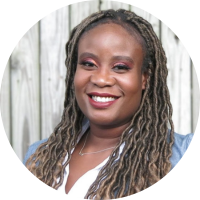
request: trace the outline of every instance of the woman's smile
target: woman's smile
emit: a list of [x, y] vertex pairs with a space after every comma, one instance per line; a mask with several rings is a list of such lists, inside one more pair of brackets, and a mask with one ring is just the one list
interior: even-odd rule
[[116, 126], [125, 124], [129, 122], [139, 107], [142, 95], [142, 90], [145, 89], [146, 77], [142, 72], [143, 56], [143, 51], [141, 46], [135, 38], [127, 32], [124, 28], [119, 25], [111, 23], [112, 24], [104, 24], [96, 27], [89, 31], [80, 38], [78, 49], [78, 61], [74, 81], [75, 91], [77, 103], [84, 114], [90, 121], [90, 123], [103, 126], [105, 125]]
[[120, 97], [118, 96], [107, 93], [99, 93], [95, 92], [92, 92], [88, 93], [89, 103], [90, 101], [90, 103], [93, 107], [102, 109], [107, 108], [117, 101]]
[[102, 103], [115, 101], [116, 99], [112, 97], [104, 97], [96, 96], [92, 96], [92, 100], [96, 102], [101, 102]]

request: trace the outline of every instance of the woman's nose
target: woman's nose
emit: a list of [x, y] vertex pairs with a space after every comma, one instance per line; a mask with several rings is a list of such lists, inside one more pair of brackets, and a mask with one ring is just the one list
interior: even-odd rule
[[115, 83], [115, 79], [111, 74], [109, 70], [110, 69], [104, 69], [103, 67], [101, 68], [97, 69], [99, 70], [93, 71], [95, 72], [91, 75], [90, 80], [93, 84], [99, 87], [110, 87], [114, 85]]

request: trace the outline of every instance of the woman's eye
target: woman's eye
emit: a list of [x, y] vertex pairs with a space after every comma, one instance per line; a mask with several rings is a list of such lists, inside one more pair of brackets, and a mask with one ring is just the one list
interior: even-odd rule
[[118, 64], [116, 65], [112, 68], [116, 71], [126, 71], [130, 69], [131, 68], [126, 65], [122, 64]]
[[89, 61], [84, 61], [80, 63], [82, 65], [88, 67], [94, 67], [95, 65], [95, 64]]

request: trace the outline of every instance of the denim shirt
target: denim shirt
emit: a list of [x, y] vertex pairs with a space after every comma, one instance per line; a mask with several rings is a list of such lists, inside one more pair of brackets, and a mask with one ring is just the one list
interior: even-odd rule
[[186, 135], [182, 135], [177, 133], [174, 133], [174, 143], [172, 147], [172, 156], [170, 158], [171, 166], [171, 168], [172, 170], [175, 166], [180, 160], [188, 148], [190, 144], [194, 134], [192, 133]]

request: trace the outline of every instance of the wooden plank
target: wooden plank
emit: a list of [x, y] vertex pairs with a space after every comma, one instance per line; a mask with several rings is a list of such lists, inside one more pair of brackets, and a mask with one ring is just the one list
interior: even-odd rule
[[193, 113], [192, 120], [192, 132], [194, 132], [196, 128], [198, 120], [199, 114], [199, 106], [200, 96], [199, 85], [198, 81], [197, 76], [194, 65], [193, 65], [191, 61], [192, 73], [192, 115]]
[[117, 10], [118, 9], [124, 9], [129, 10], [130, 5], [125, 3], [114, 1], [112, 1], [102, 0], [100, 5], [100, 9], [102, 10], [111, 9]]
[[1, 86], [0, 101], [1, 115], [5, 131], [8, 138], [11, 144], [11, 135], [10, 130], [11, 132], [10, 125], [10, 60], [9, 60], [6, 66], [3, 77]]
[[47, 16], [41, 20], [40, 25], [41, 34], [40, 38], [41, 48], [41, 102], [42, 114], [41, 112], [42, 120], [41, 128], [42, 132], [42, 138], [47, 138], [53, 131], [55, 127], [60, 121], [63, 110], [64, 99], [65, 93], [65, 78], [66, 74], [65, 59], [65, 45], [68, 39], [69, 35], [69, 24], [68, 17], [69, 13], [68, 8], [70, 7], [64, 7], [56, 11]]
[[16, 153], [21, 160], [24, 158], [26, 152], [29, 145], [34, 142], [40, 139], [39, 137], [40, 133], [40, 120], [39, 107], [40, 109], [39, 101], [39, 56], [38, 33], [38, 24], [36, 24], [24, 35], [15, 48], [11, 56], [11, 95], [12, 129], [13, 147]]
[[131, 6], [131, 9], [130, 10], [134, 12], [138, 15], [145, 19], [146, 20], [150, 23], [151, 23], [152, 26], [155, 32], [159, 39], [160, 39], [160, 23], [159, 19], [154, 16], [153, 15], [149, 13], [144, 10], [141, 9], [137, 7]]
[[186, 134], [191, 132], [191, 95], [191, 77], [190, 62], [190, 58], [182, 43], [180, 41], [176, 36], [166, 25], [162, 24], [161, 35], [163, 47], [164, 47], [168, 61], [168, 68], [169, 72], [168, 77], [168, 85], [170, 92], [171, 100], [173, 107], [173, 119], [175, 127], [175, 131], [181, 134]]
[[99, 1], [83, 1], [85, 2], [81, 2], [73, 4], [69, 6], [70, 10], [70, 30], [71, 30], [77, 25], [84, 19], [90, 15], [91, 14], [95, 12], [99, 11]]
[[191, 108], [192, 110], [191, 99], [191, 91], [192, 93], [191, 86], [191, 78], [190, 57], [188, 53], [181, 42], [179, 40], [179, 51], [181, 55], [180, 58], [179, 62], [180, 68], [180, 77], [181, 75], [180, 84], [180, 105], [179, 105], [181, 110], [179, 118], [180, 122], [180, 133], [184, 134], [191, 133], [192, 131], [191, 121], [192, 117]]

